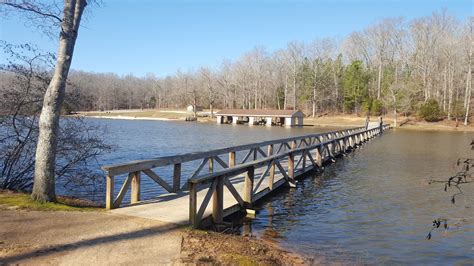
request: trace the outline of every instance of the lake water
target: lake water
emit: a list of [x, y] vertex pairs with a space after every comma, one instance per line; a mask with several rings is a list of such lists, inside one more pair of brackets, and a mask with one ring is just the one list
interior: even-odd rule
[[[429, 177], [444, 179], [455, 172], [454, 164], [458, 157], [474, 157], [469, 145], [474, 138], [473, 134], [454, 132], [424, 132], [392, 130], [326, 168], [323, 173], [303, 179], [297, 188], [277, 193], [270, 201], [259, 204], [257, 217], [241, 229], [260, 237], [277, 242], [282, 246], [316, 259], [325, 258], [324, 262], [337, 262], [354, 264], [427, 264], [442, 265], [451, 264], [472, 265], [474, 261], [474, 184], [466, 186], [466, 197], [460, 197], [454, 206], [450, 201], [450, 193], [444, 192], [441, 184], [428, 184]], [[103, 165], [196, 151], [202, 151], [261, 141], [331, 130], [311, 127], [289, 129], [276, 127], [272, 128], [176, 122], [112, 120], [90, 119], [90, 123], [105, 125], [107, 129], [104, 139], [116, 146], [116, 151], [102, 157]], [[431, 220], [442, 217], [449, 219], [449, 231], [435, 231], [431, 240], [425, 238], [431, 227]], [[148, 196], [154, 195], [156, 186], [149, 182], [149, 188], [144, 184], [143, 193]], [[193, 166], [183, 169], [184, 177]]]
[[[101, 165], [111, 165], [135, 160], [150, 159], [158, 157], [210, 150], [270, 140], [334, 130], [334, 128], [301, 127], [297, 128], [274, 127], [235, 125], [173, 121], [122, 120], [85, 118], [87, 122], [100, 127], [105, 130], [103, 137], [106, 143], [113, 145], [114, 150], [108, 154], [100, 156], [99, 161]], [[148, 178], [142, 178], [142, 184], [141, 189], [142, 199], [150, 199], [166, 191]], [[194, 161], [182, 164], [182, 180], [186, 180], [199, 165], [201, 161]], [[97, 201], [103, 201], [105, 196], [104, 185], [96, 193], [88, 193], [75, 192], [75, 196], [88, 198]], [[172, 166], [168, 167], [163, 167], [153, 170], [164, 179], [171, 182], [172, 172]], [[115, 188], [117, 194], [120, 189], [124, 175], [116, 177], [117, 183]], [[236, 161], [241, 160], [245, 153], [236, 153]], [[130, 192], [124, 197], [124, 202], [129, 202]], [[104, 175], [100, 169], [94, 169]], [[63, 192], [59, 186], [59, 193]], [[215, 168], [221, 167], [216, 164]], [[227, 158], [222, 157], [225, 162]]]

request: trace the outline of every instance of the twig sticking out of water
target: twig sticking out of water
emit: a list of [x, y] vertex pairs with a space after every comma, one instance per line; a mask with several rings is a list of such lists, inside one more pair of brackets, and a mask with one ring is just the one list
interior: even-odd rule
[[[471, 170], [474, 166], [474, 159], [470, 158], [459, 158], [456, 163], [456, 167], [461, 168], [461, 171], [450, 177], [446, 180], [435, 180], [431, 179], [428, 184], [436, 183], [440, 183], [444, 184], [444, 191], [447, 192], [449, 188], [453, 187], [458, 191], [451, 195], [451, 203], [456, 205], [456, 196], [463, 195], [465, 194], [461, 186], [467, 184], [474, 182], [473, 174]], [[440, 227], [443, 222], [443, 227], [445, 231], [448, 230], [448, 219], [442, 219], [438, 218], [438, 219], [433, 220], [433, 225], [425, 239], [431, 240], [432, 236], [432, 232], [440, 228]], [[474, 151], [474, 139], [470, 145]]]

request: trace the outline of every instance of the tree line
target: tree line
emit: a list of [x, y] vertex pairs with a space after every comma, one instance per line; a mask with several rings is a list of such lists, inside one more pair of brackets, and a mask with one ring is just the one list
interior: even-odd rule
[[[217, 68], [204, 67], [159, 78], [153, 75], [140, 77], [69, 71], [82, 14], [88, 4], [87, 0], [64, 0], [62, 11], [55, 3], [30, 0], [2, 0], [0, 4], [0, 14], [15, 12], [47, 36], [58, 36], [58, 53], [54, 54], [41, 52], [31, 45], [12, 45], [5, 41], [0, 43], [7, 61], [0, 68], [0, 135], [1, 187], [11, 189], [32, 190], [32, 198], [39, 201], [56, 201], [55, 178], [63, 176], [73, 177], [82, 175], [91, 159], [110, 148], [93, 135], [73, 134], [79, 132], [96, 131], [79, 121], [60, 123], [60, 111], [67, 113], [82, 110], [100, 110], [150, 108], [179, 108], [190, 104], [208, 107], [212, 113], [214, 108], [233, 108], [256, 109], [262, 108], [299, 109], [313, 116], [329, 113], [370, 113], [376, 115], [389, 112], [410, 114], [421, 111], [433, 120], [445, 115], [448, 119], [464, 117], [467, 125], [470, 110], [472, 79], [472, 31], [474, 20], [471, 16], [465, 21], [460, 21], [445, 11], [409, 21], [400, 18], [384, 19], [360, 31], [352, 33], [342, 39], [328, 38], [316, 40], [310, 43], [290, 42], [286, 48], [270, 53], [263, 47], [256, 47], [234, 61], [226, 60]], [[96, 179], [91, 174], [91, 184]], [[36, 150], [35, 156], [30, 150]]]
[[254, 109], [266, 108], [285, 109], [299, 109], [312, 116], [328, 113], [370, 113], [376, 115], [389, 112], [393, 114], [402, 113], [407, 115], [417, 113], [424, 103], [435, 101], [444, 116], [450, 119], [458, 118], [468, 119], [471, 99], [472, 75], [473, 17], [462, 22], [444, 11], [408, 21], [402, 18], [383, 19], [360, 31], [352, 32], [343, 39], [329, 38], [319, 39], [309, 43], [295, 41], [288, 43], [287, 47], [270, 53], [263, 47], [256, 47], [234, 61], [226, 60], [217, 68], [203, 67], [159, 78], [151, 74], [141, 77], [130, 75], [121, 76], [110, 73], [92, 73], [72, 70], [69, 77], [70, 91], [81, 95], [80, 100], [75, 102], [75, 106], [67, 106], [71, 110], [100, 110], [150, 108], [180, 108], [194, 103], [212, 110], [216, 108], [231, 108]]

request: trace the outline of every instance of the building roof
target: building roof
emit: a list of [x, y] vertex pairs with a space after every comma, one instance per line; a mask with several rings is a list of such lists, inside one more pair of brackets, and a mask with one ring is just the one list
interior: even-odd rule
[[216, 115], [229, 116], [242, 116], [275, 117], [303, 117], [304, 115], [301, 111], [297, 110], [284, 110], [264, 109], [226, 109], [220, 111], [216, 113]]

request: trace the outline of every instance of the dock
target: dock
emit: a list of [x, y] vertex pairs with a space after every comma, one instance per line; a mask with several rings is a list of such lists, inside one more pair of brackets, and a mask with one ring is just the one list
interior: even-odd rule
[[[322, 168], [325, 163], [333, 162], [340, 156], [353, 150], [389, 129], [389, 125], [379, 125], [371, 123], [368, 128], [362, 127], [287, 138], [231, 147], [209, 151], [162, 157], [148, 160], [134, 161], [116, 165], [104, 166], [102, 170], [107, 171], [106, 208], [117, 214], [157, 220], [176, 224], [189, 225], [195, 228], [222, 224], [225, 217], [240, 211], [251, 211], [255, 202], [264, 199], [272, 192], [286, 186], [296, 187], [299, 179], [308, 173]], [[167, 191], [150, 200], [141, 200], [140, 186], [142, 177], [149, 178]], [[181, 172], [182, 164], [199, 161], [191, 175], [183, 181]], [[172, 167], [172, 175], [165, 178], [157, 174], [155, 170], [162, 167]], [[115, 179], [121, 175], [125, 177], [120, 189], [115, 191]], [[130, 204], [123, 204], [124, 195], [130, 190]], [[236, 160], [239, 154], [242, 160]]]
[[216, 113], [217, 121], [216, 119], [217, 124], [247, 124], [250, 126], [256, 125], [275, 126], [273, 125], [289, 127], [298, 126], [303, 126], [304, 115], [301, 111], [297, 110], [286, 110], [264, 109], [225, 109], [227, 110], [222, 110]]

